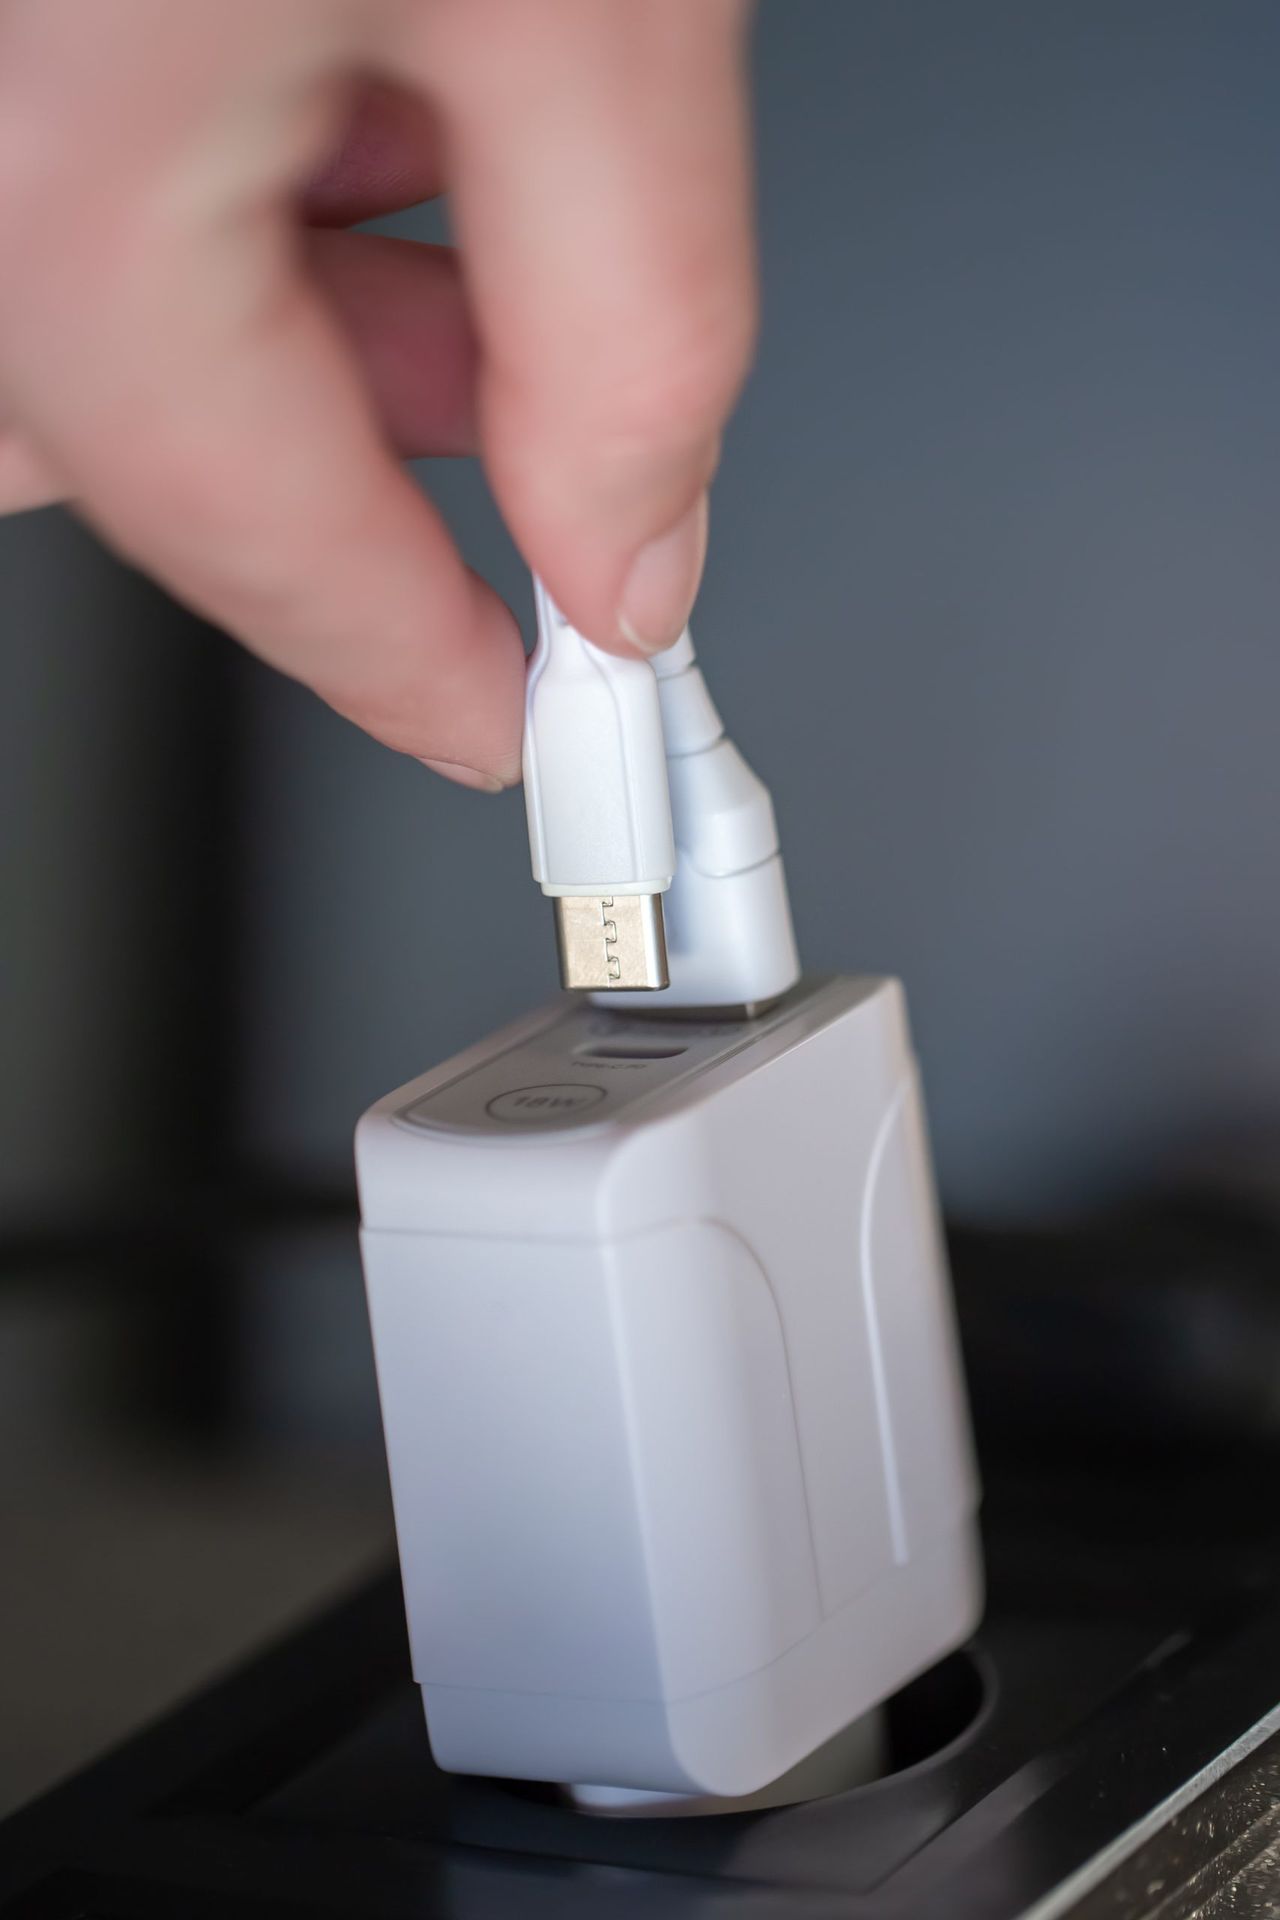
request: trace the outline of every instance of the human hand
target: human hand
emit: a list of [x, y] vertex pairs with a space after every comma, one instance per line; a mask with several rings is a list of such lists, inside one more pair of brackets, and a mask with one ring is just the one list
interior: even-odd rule
[[[495, 789], [519, 778], [523, 658], [516, 623], [498, 597], [464, 566], [440, 519], [395, 455], [480, 451], [514, 538], [573, 623], [605, 648], [658, 650], [681, 631], [702, 569], [708, 480], [754, 341], [754, 274], [739, 0], [131, 0], [0, 0], [0, 513], [67, 497], [117, 550], [379, 738], [470, 784]], [[448, 189], [460, 253], [340, 230]]]

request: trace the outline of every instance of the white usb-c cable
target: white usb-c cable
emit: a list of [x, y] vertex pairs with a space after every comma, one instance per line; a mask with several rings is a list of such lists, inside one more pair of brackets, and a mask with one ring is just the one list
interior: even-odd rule
[[657, 682], [646, 662], [606, 654], [572, 628], [536, 578], [537, 639], [527, 672], [523, 767], [534, 879], [554, 901], [563, 982], [568, 988], [649, 991], [669, 985], [661, 898], [672, 883], [676, 863]]
[[590, 990], [611, 1005], [648, 1005], [650, 1011], [752, 1012], [779, 999], [801, 975], [770, 793], [728, 738], [697, 664], [689, 634], [650, 664], [604, 653], [571, 627], [537, 581], [538, 636], [527, 674], [524, 775], [534, 878], [555, 902], [562, 978], [569, 988]]

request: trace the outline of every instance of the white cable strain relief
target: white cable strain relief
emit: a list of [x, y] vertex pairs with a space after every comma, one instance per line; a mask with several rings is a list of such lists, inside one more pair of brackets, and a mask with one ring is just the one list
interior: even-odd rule
[[647, 662], [603, 653], [568, 623], [539, 581], [535, 583], [539, 634], [527, 674], [523, 765], [533, 874], [547, 894], [663, 893], [670, 885], [676, 864], [657, 676]]
[[666, 1007], [752, 1006], [776, 999], [799, 980], [800, 968], [770, 791], [725, 734], [723, 724], [697, 664], [688, 630], [676, 645], [654, 660], [667, 753], [667, 770], [677, 862], [674, 881], [664, 903], [670, 986], [659, 998], [621, 993], [609, 995], [609, 1005], [644, 1004], [652, 1014]]

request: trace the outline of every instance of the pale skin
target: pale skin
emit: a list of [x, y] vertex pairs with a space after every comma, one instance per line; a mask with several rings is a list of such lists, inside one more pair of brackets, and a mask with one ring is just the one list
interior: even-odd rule
[[[523, 656], [512, 613], [463, 563], [438, 515], [400, 463], [409, 454], [479, 452], [516, 543], [577, 627], [611, 650], [657, 652], [680, 633], [702, 572], [709, 487], [723, 427], [749, 363], [756, 321], [741, 0], [0, 0], [0, 513], [68, 499], [118, 552], [384, 742], [471, 786], [496, 790], [518, 780]], [[444, 191], [449, 193], [457, 253], [342, 230]]]

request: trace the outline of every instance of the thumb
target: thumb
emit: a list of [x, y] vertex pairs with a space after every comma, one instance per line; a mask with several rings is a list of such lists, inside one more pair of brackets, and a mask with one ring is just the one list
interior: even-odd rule
[[431, 15], [429, 57], [448, 155], [454, 210], [480, 343], [479, 394], [482, 445], [495, 491], [519, 545], [574, 624], [602, 646], [653, 652], [675, 641], [686, 622], [703, 566], [708, 489], [723, 427], [748, 365], [756, 325], [741, 0], [648, 0], [640, 7], [602, 7], [594, 0], [445, 0]]

